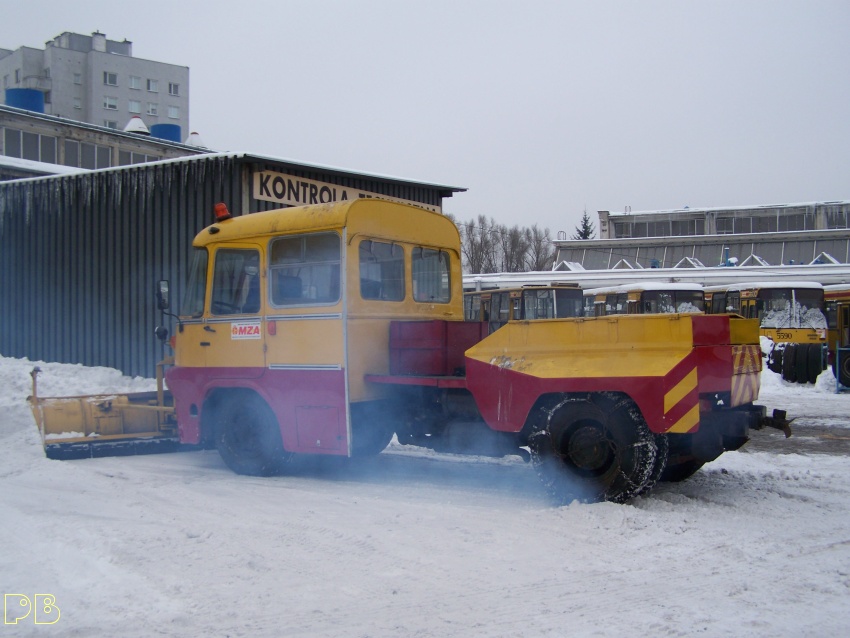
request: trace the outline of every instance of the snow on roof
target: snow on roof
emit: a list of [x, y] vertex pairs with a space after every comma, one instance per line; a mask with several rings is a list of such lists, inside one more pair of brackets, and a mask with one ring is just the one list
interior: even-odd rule
[[0, 155], [0, 166], [8, 167], [54, 175], [63, 175], [85, 173], [90, 172], [86, 169], [24, 159]]
[[586, 289], [585, 294], [590, 295], [603, 294], [624, 293], [634, 291], [662, 291], [666, 290], [691, 291], [703, 291], [703, 286], [694, 283], [648, 282], [637, 282], [637, 283]]

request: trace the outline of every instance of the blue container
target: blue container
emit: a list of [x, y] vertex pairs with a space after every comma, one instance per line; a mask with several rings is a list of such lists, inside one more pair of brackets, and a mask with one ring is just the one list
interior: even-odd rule
[[7, 106], [36, 112], [41, 113], [45, 112], [44, 103], [44, 93], [35, 89], [13, 88], [7, 88], [5, 91], [5, 103]]
[[167, 123], [151, 124], [150, 131], [151, 137], [157, 138], [179, 143], [181, 142], [181, 128], [179, 125]]

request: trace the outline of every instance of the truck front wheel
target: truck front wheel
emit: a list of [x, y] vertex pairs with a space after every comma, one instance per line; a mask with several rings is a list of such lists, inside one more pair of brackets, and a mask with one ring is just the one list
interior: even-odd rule
[[220, 455], [230, 469], [239, 474], [254, 476], [270, 476], [278, 473], [287, 457], [282, 442], [276, 417], [264, 400], [252, 392], [238, 392], [226, 398], [215, 415], [214, 435], [216, 447]]
[[528, 437], [533, 464], [540, 478], [550, 495], [561, 505], [575, 500], [590, 502], [605, 500], [621, 503], [640, 493], [652, 477], [656, 464], [657, 447], [653, 436], [635, 403], [625, 395], [598, 394], [566, 397], [551, 410], [546, 427]]

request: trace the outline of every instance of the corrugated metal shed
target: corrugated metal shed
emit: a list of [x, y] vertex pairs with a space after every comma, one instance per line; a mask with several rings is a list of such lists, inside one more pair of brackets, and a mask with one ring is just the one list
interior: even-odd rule
[[193, 237], [211, 222], [214, 204], [224, 201], [232, 211], [253, 212], [281, 207], [277, 203], [256, 198], [254, 175], [262, 170], [436, 206], [461, 188], [366, 174], [241, 153], [203, 155], [79, 174], [0, 182], [0, 355], [114, 367], [130, 375], [152, 376], [163, 351], [153, 332], [162, 319], [153, 299], [157, 280], [171, 279], [174, 300], [180, 300]]

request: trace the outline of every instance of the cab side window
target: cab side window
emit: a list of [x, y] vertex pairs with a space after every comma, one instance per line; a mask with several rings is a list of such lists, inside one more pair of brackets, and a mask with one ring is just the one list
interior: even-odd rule
[[449, 254], [444, 251], [415, 246], [412, 251], [412, 263], [413, 297], [416, 302], [443, 303], [449, 303], [451, 295]]
[[273, 306], [280, 307], [293, 305], [334, 304], [340, 300], [340, 270], [341, 252], [339, 235], [335, 233], [319, 233], [308, 235], [278, 238], [272, 242], [270, 250], [270, 299]]
[[405, 293], [404, 281], [405, 277], [403, 248], [397, 244], [371, 240], [363, 240], [359, 246], [360, 290], [361, 298], [371, 300], [400, 301], [404, 299]]

